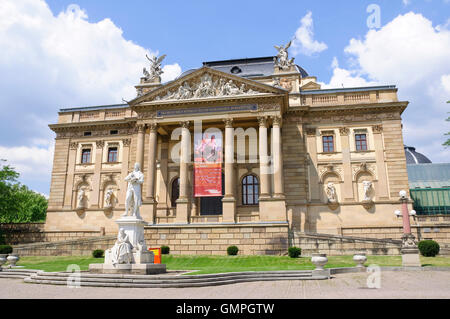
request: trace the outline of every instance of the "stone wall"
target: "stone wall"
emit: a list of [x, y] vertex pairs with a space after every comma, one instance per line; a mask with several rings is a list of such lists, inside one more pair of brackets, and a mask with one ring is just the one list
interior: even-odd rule
[[78, 239], [95, 236], [100, 236], [102, 231], [44, 231], [45, 223], [15, 223], [13, 224], [0, 224], [0, 229], [5, 238], [6, 244], [15, 245], [20, 244], [44, 242], [54, 242]]
[[[287, 253], [288, 245], [288, 224], [260, 224], [252, 225], [248, 224], [235, 226], [212, 225], [162, 226], [152, 226], [146, 227], [145, 232], [146, 243], [149, 248], [165, 245], [170, 246], [170, 254], [209, 255], [226, 255], [227, 246], [236, 245], [239, 249], [239, 254], [248, 255], [281, 255]], [[74, 239], [57, 242], [37, 243], [14, 246], [14, 250], [23, 256], [91, 255], [92, 251], [96, 249], [106, 250], [114, 245], [117, 235], [109, 235], [97, 237]]]

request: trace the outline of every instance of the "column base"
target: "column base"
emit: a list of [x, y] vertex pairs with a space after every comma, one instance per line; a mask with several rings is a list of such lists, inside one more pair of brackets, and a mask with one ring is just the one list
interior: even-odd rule
[[284, 198], [273, 198], [259, 197], [259, 209], [260, 221], [287, 221], [287, 216], [286, 203]]
[[235, 223], [236, 221], [236, 201], [234, 197], [224, 197], [222, 200], [223, 210], [222, 222]]
[[187, 224], [189, 223], [190, 209], [190, 201], [187, 199], [177, 199], [176, 204], [177, 202], [176, 209], [176, 214], [175, 221], [176, 223]]

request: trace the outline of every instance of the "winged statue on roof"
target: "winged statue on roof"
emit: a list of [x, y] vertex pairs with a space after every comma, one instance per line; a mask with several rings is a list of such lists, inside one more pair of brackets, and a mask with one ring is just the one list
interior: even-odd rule
[[275, 60], [275, 66], [277, 66], [281, 69], [286, 70], [290, 68], [294, 63], [295, 58], [291, 58], [289, 61], [288, 54], [288, 49], [291, 45], [292, 44], [292, 40], [284, 46], [282, 45], [278, 46], [274, 45], [275, 49], [277, 49], [278, 53]]
[[154, 78], [159, 78], [160, 80], [160, 76], [163, 72], [161, 67], [161, 63], [164, 59], [166, 56], [165, 54], [159, 57], [153, 55], [151, 59], [147, 54], [146, 57], [150, 62], [150, 67], [148, 71], [144, 66], [143, 73], [146, 81], [150, 81], [156, 79]]

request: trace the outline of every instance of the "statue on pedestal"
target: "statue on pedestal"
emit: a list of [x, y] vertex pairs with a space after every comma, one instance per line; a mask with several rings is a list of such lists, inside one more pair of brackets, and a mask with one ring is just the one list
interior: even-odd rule
[[288, 49], [291, 45], [292, 41], [291, 41], [285, 46], [282, 45], [278, 46], [274, 46], [278, 51], [275, 62], [275, 66], [276, 66], [283, 70], [287, 70], [291, 68], [290, 67], [294, 65], [294, 58], [288, 59]]
[[336, 189], [333, 183], [331, 182], [330, 181], [327, 185], [326, 192], [329, 204], [330, 203], [335, 203], [337, 202]]
[[135, 162], [134, 171], [129, 174], [124, 180], [128, 182], [128, 186], [126, 195], [125, 208], [125, 212], [122, 217], [128, 216], [130, 210], [131, 212], [131, 216], [135, 217], [139, 219], [141, 218], [139, 212], [139, 208], [142, 204], [141, 191], [141, 186], [144, 181], [144, 176], [140, 169], [140, 164]]
[[363, 181], [363, 189], [364, 197], [363, 201], [371, 201], [370, 191], [371, 191], [372, 186], [372, 182], [370, 181]]
[[118, 264], [125, 264], [123, 263], [130, 264], [133, 260], [133, 256], [132, 251], [133, 247], [129, 240], [129, 236], [125, 233], [124, 229], [120, 228], [117, 239], [114, 246], [111, 249], [111, 259], [113, 265]]
[[114, 189], [110, 188], [106, 191], [105, 196], [105, 208], [112, 208], [113, 204], [113, 190]]
[[84, 199], [85, 197], [85, 192], [83, 188], [80, 188], [79, 193], [78, 191], [77, 202], [77, 209], [84, 209], [85, 207]]

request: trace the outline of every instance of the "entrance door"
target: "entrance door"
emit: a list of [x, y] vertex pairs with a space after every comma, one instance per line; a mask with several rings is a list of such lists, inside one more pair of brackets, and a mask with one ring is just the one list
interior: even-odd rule
[[200, 197], [200, 215], [222, 215], [223, 212], [222, 207], [222, 200], [224, 193], [224, 175], [222, 172], [222, 196], [214, 197]]

